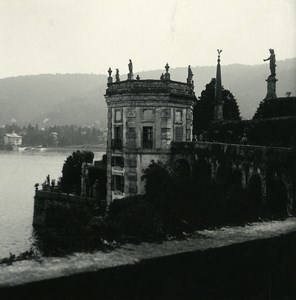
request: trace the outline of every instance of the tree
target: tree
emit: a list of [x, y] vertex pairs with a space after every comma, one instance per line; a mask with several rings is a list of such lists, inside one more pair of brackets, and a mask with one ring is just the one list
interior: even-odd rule
[[[214, 117], [215, 90], [216, 86], [216, 79], [212, 78], [210, 82], [206, 85], [206, 89], [201, 92], [201, 95], [197, 101], [193, 113], [194, 118], [193, 123], [193, 129], [194, 135], [202, 131], [207, 129], [211, 121], [213, 121]], [[239, 108], [236, 100], [232, 93], [228, 90], [227, 90], [222, 87], [223, 112], [223, 118], [226, 120], [241, 120]]]
[[82, 163], [84, 162], [89, 163], [93, 163], [94, 153], [90, 151], [76, 151], [71, 154], [66, 160], [63, 166], [63, 170], [62, 171], [63, 175], [61, 179], [61, 185], [62, 191], [68, 193], [73, 192], [77, 194], [80, 194], [81, 190], [81, 175]]
[[141, 179], [145, 181], [145, 190], [147, 195], [151, 198], [156, 198], [161, 197], [165, 194], [167, 196], [170, 192], [172, 188], [173, 176], [174, 176], [172, 168], [160, 161], [155, 162], [153, 159], [150, 164], [144, 171], [144, 173]]

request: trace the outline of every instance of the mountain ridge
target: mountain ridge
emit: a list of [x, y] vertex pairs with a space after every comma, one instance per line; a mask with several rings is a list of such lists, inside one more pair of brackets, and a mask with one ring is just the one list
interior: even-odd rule
[[[54, 74], [24, 75], [4, 78], [0, 79], [0, 126], [15, 121], [20, 125], [37, 124], [44, 126], [72, 124], [81, 125], [90, 125], [95, 124], [102, 128], [106, 128], [106, 121], [107, 109], [104, 97], [108, 75], [100, 74], [88, 74], [76, 73], [74, 74]], [[266, 96], [266, 79], [269, 74], [269, 63], [263, 63], [256, 65], [248, 65], [238, 64], [222, 65], [222, 83], [225, 88], [231, 91], [237, 100], [243, 118], [251, 118], [259, 104]], [[283, 97], [288, 90], [292, 96], [296, 94], [296, 58], [277, 61], [277, 97]], [[196, 66], [191, 68], [194, 74], [196, 96], [199, 97], [201, 92], [215, 75], [217, 66]], [[186, 82], [187, 74], [187, 67], [170, 68], [171, 80]], [[160, 75], [165, 72], [164, 69], [139, 72], [135, 72], [135, 77], [138, 73], [142, 79], [159, 79]], [[120, 80], [126, 80], [126, 74], [122, 74]]]

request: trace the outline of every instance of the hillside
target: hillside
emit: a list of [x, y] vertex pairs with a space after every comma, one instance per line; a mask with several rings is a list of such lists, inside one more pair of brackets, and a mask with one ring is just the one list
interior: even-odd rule
[[[239, 105], [242, 117], [247, 119], [252, 118], [261, 100], [265, 98], [267, 90], [267, 86], [265, 80], [269, 74], [269, 64], [267, 63], [257, 65], [244, 65], [236, 64], [224, 66], [222, 63], [222, 83], [225, 88], [231, 91], [237, 100]], [[281, 61], [277, 61], [277, 76], [278, 80], [277, 85], [277, 97], [284, 97], [286, 92], [290, 91], [292, 96], [296, 96], [296, 58]], [[193, 79], [195, 83], [195, 90], [197, 97], [201, 95], [201, 91], [205, 89], [205, 85], [210, 82], [211, 78], [216, 76], [216, 66], [198, 66], [192, 68], [194, 75]], [[170, 71], [172, 80], [181, 81], [186, 81], [187, 73], [187, 68], [171, 68]], [[155, 71], [144, 72], [140, 74], [142, 79], [154, 78], [158, 78], [163, 70]]]
[[44, 75], [24, 76], [0, 79], [0, 104], [1, 108], [0, 115], [0, 124], [10, 123], [13, 118], [18, 124], [37, 123], [40, 125], [44, 124], [49, 125], [57, 124], [58, 125], [67, 124], [90, 125], [94, 123], [98, 123], [104, 128], [106, 120], [106, 107], [104, 98], [106, 77], [105, 75], [71, 74], [67, 74], [63, 75], [59, 74], [54, 75], [46, 74]]
[[[96, 123], [101, 127], [106, 127], [106, 117], [107, 111], [104, 96], [106, 85], [107, 76], [90, 74], [58, 74], [54, 75], [46, 74], [45, 75], [23, 76], [0, 79], [0, 125], [9, 123], [13, 120], [22, 125], [29, 123], [49, 126], [54, 124], [61, 125], [66, 124], [89, 125]], [[269, 72], [268, 63], [252, 66], [235, 64], [226, 66], [222, 65], [222, 82], [225, 88], [230, 90], [236, 98], [240, 107], [241, 113], [244, 118], [251, 118], [259, 104], [266, 94], [266, 79]], [[283, 97], [288, 90], [292, 96], [296, 96], [296, 58], [277, 62], [277, 97]], [[196, 94], [198, 97], [205, 86], [215, 74], [216, 70], [215, 66], [192, 67], [194, 77]], [[170, 68], [171, 80], [186, 81], [187, 73], [187, 67], [182, 68]], [[158, 79], [164, 70], [153, 70], [155, 71], [140, 72], [141, 79], [153, 78]], [[122, 75], [121, 80], [125, 79], [127, 75]]]

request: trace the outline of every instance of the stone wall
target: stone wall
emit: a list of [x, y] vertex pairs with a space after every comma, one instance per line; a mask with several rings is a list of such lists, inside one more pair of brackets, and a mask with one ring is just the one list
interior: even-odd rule
[[38, 260], [16, 262], [12, 265], [0, 265], [0, 299], [163, 299], [295, 299], [296, 291], [296, 245], [295, 218], [281, 222], [254, 224], [250, 226], [231, 228], [223, 228], [223, 230], [207, 230], [200, 232], [197, 237], [189, 237], [185, 240], [167, 241], [163, 243], [131, 245], [115, 249], [111, 252], [79, 253], [65, 257], [42, 258]]
[[172, 143], [172, 150], [171, 165], [180, 160], [185, 160], [192, 168], [195, 163], [202, 161], [207, 164], [213, 179], [219, 180], [220, 174], [224, 176], [223, 180], [229, 180], [231, 174], [236, 174], [240, 176], [242, 181], [242, 187], [247, 188], [254, 175], [257, 176], [261, 182], [263, 196], [265, 197], [272, 188], [275, 183], [279, 184], [283, 190], [284, 196], [287, 200], [287, 205], [288, 213], [295, 214], [296, 208], [296, 151], [290, 148], [265, 147], [259, 146], [227, 144], [220, 143], [200, 142], [193, 142], [189, 143]]
[[169, 80], [170, 81], [156, 80], [128, 80], [126, 81], [116, 82], [108, 86], [106, 93], [109, 96], [117, 94], [130, 93], [155, 93], [159, 94], [164, 93], [169, 93], [176, 96], [180, 95], [182, 96], [186, 96], [190, 95], [194, 96], [194, 92], [191, 86], [186, 83], [173, 81]]
[[[67, 222], [76, 221], [87, 222], [94, 214], [94, 200], [91, 198], [82, 197], [70, 194], [66, 194], [62, 193], [37, 190], [34, 199], [34, 205], [33, 226], [38, 227], [48, 225], [58, 226], [60, 221], [64, 221], [64, 226]], [[66, 216], [72, 216], [67, 220]]]

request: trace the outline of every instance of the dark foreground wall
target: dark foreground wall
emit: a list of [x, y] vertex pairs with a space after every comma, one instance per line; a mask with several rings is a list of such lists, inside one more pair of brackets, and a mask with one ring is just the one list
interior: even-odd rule
[[[240, 243], [232, 243], [231, 238], [226, 242], [216, 237], [199, 238], [199, 249], [194, 251], [180, 251], [175, 245], [189, 245], [190, 241], [172, 244], [175, 250], [169, 249], [167, 256], [163, 253], [155, 254], [159, 246], [148, 247], [143, 245], [133, 249], [126, 247], [124, 253], [139, 258], [124, 264], [117, 264], [118, 254], [114, 256], [113, 266], [94, 267], [90, 270], [68, 276], [50, 279], [13, 286], [0, 284], [0, 299], [7, 299], [296, 299], [296, 232], [291, 231], [285, 234], [261, 240], [251, 240]], [[213, 241], [214, 248], [205, 246]], [[121, 260], [124, 259], [123, 250], [121, 250]], [[93, 266], [99, 261], [93, 258]], [[55, 260], [58, 268], [59, 259]], [[262, 234], [258, 232], [258, 237]]]

